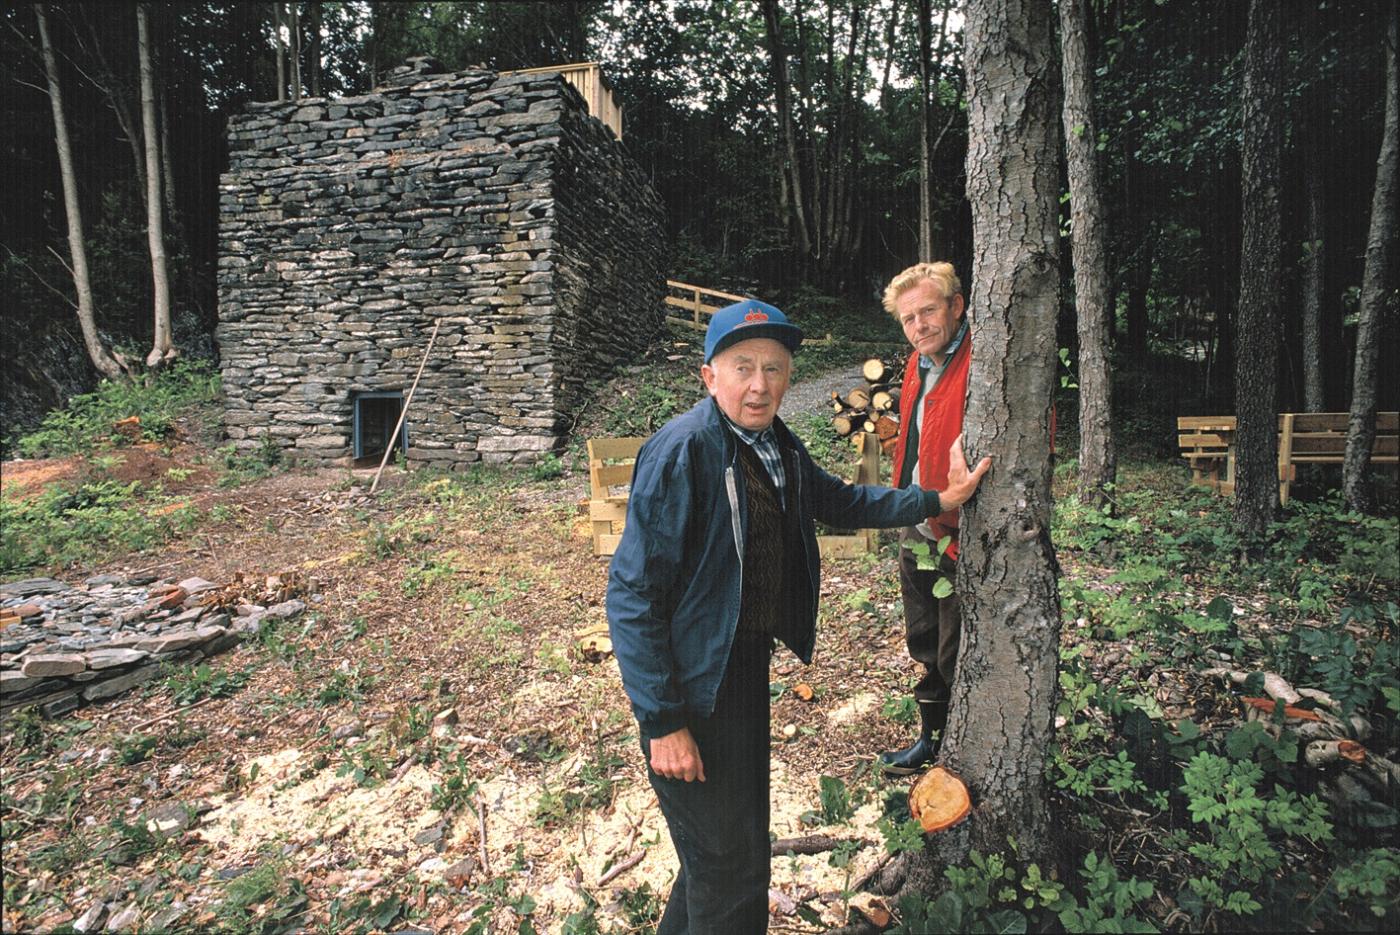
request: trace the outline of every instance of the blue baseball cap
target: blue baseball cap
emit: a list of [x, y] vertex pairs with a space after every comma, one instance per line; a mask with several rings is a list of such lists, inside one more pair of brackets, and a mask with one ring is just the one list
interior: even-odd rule
[[714, 356], [728, 347], [741, 341], [757, 338], [773, 338], [795, 353], [804, 338], [800, 328], [790, 323], [782, 311], [773, 306], [755, 299], [747, 299], [720, 309], [713, 314], [706, 332], [704, 362], [708, 364]]

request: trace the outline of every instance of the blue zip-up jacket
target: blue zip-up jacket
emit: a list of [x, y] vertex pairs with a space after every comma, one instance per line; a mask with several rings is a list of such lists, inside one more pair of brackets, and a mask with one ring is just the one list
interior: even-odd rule
[[[611, 638], [625, 688], [644, 737], [658, 738], [686, 726], [686, 715], [710, 716], [739, 621], [747, 508], [744, 474], [738, 462], [738, 440], [714, 401], [708, 397], [687, 412], [671, 420], [642, 446], [635, 464], [625, 528], [610, 567], [606, 604]], [[903, 489], [851, 485], [817, 467], [806, 450], [779, 419], [773, 423], [780, 448], [792, 452], [787, 483], [792, 486], [811, 598], [804, 602], [807, 619], [793, 622], [794, 651], [804, 663], [810, 662], [814, 645], [820, 574], [814, 518], [841, 529], [909, 526], [939, 512], [937, 494], [914, 487]]]

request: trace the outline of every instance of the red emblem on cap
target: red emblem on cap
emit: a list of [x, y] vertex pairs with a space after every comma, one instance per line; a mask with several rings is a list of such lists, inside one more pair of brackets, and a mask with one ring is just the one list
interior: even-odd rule
[[765, 313], [758, 310], [753, 310], [745, 315], [745, 322], [750, 324], [767, 321], [770, 317]]

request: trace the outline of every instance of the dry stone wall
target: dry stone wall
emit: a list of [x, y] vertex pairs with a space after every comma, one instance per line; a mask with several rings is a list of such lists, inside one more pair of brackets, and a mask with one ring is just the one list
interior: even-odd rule
[[588, 115], [581, 96], [557, 75], [504, 75], [482, 70], [436, 75], [426, 60], [414, 60], [372, 95], [288, 104], [255, 104], [229, 122], [230, 166], [221, 183], [219, 342], [227, 404], [227, 432], [238, 449], [279, 448], [300, 460], [336, 464], [351, 455], [354, 393], [408, 391], [435, 323], [442, 329], [408, 413], [409, 459], [451, 469], [479, 461], [530, 460], [561, 445], [590, 386], [616, 364], [640, 353], [659, 333], [667, 256], [661, 204], [639, 168], [607, 128]]

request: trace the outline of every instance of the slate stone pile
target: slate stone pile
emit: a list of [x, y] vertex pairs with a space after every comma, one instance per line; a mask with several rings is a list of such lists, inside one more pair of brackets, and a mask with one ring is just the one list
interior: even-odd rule
[[412, 59], [370, 95], [252, 105], [229, 121], [230, 166], [221, 179], [218, 339], [231, 440], [246, 452], [270, 445], [299, 461], [336, 465], [352, 455], [354, 393], [408, 392], [435, 322], [441, 330], [408, 413], [408, 459], [435, 467], [462, 468], [478, 461], [528, 461], [562, 446], [591, 385], [647, 347], [660, 331], [667, 252], [661, 204], [640, 168], [608, 128], [588, 114], [582, 97], [556, 73], [505, 75], [480, 69], [442, 75], [427, 59]]
[[150, 576], [130, 578], [104, 574], [89, 579], [79, 588], [45, 577], [0, 584], [0, 714], [34, 705], [46, 717], [57, 717], [86, 703], [111, 698], [160, 675], [168, 665], [192, 663], [234, 646], [266, 616], [289, 618], [306, 609], [300, 599], [269, 606], [208, 600], [220, 591], [214, 583], [195, 577], [176, 582], [159, 581]]

